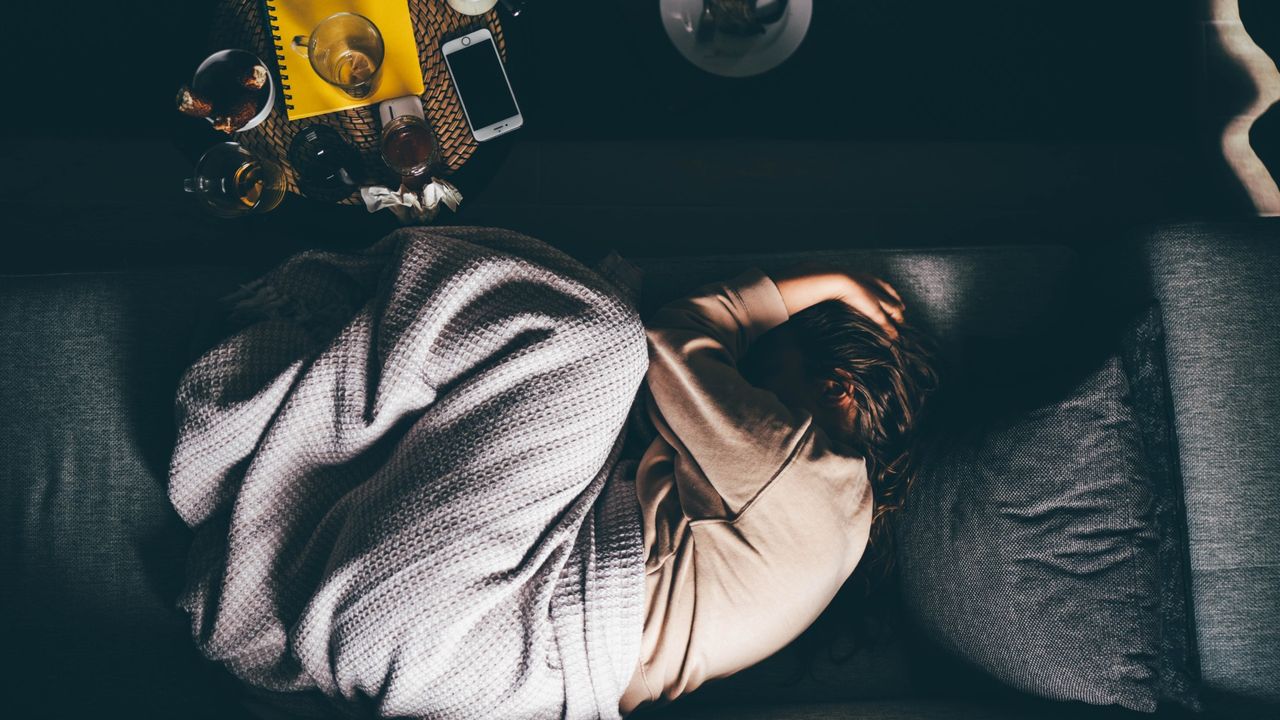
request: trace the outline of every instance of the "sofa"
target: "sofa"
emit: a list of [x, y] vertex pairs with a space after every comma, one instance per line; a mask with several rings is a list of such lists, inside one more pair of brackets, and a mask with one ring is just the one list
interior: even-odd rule
[[[0, 645], [7, 656], [4, 701], [9, 717], [247, 718], [235, 680], [197, 655], [174, 600], [181, 586], [188, 533], [165, 497], [166, 470], [173, 439], [172, 396], [181, 370], [211, 342], [208, 327], [219, 312], [217, 300], [253, 275], [242, 269], [195, 267], [120, 272], [0, 276], [0, 533]], [[1280, 220], [1146, 227], [1093, 252], [1046, 245], [912, 249], [863, 249], [754, 256], [636, 259], [645, 272], [641, 312], [702, 282], [755, 266], [769, 271], [803, 259], [838, 262], [888, 277], [902, 293], [916, 321], [935, 338], [939, 356], [962, 375], [989, 346], [1018, 347], [1008, 366], [1034, 367], [1043, 357], [1090, 353], [1102, 346], [1124, 312], [1154, 298], [1162, 308], [1179, 459], [1184, 486], [1194, 628], [1206, 717], [1280, 717], [1280, 347]], [[1008, 688], [944, 653], [908, 627], [844, 659], [821, 656], [801, 674], [791, 647], [730, 678], [714, 681], [651, 717], [928, 720], [945, 718], [1140, 717], [1131, 711], [1038, 699]], [[1158, 716], [1181, 717], [1188, 711], [1163, 707]]]

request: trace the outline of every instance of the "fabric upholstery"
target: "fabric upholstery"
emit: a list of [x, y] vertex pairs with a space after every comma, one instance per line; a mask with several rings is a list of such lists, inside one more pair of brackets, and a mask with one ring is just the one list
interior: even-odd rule
[[1157, 541], [1156, 554], [1159, 641], [1156, 659], [1156, 689], [1159, 697], [1176, 700], [1189, 707], [1196, 706], [1199, 694], [1199, 668], [1190, 613], [1191, 607], [1185, 511], [1176, 440], [1173, 434], [1173, 409], [1168, 387], [1162, 315], [1157, 304], [1152, 303], [1141, 311], [1121, 340], [1119, 352], [1129, 386], [1130, 407], [1142, 441], [1144, 466], [1154, 489], [1151, 517]]
[[0, 618], [0, 644], [7, 656], [5, 708], [11, 717], [80, 717], [112, 708], [134, 717], [235, 718], [230, 689], [195, 653], [183, 618], [173, 609], [188, 543], [185, 529], [167, 501], [164, 488], [172, 439], [173, 394], [178, 375], [188, 361], [190, 335], [209, 297], [230, 283], [199, 272], [155, 274], [69, 275], [0, 278], [0, 452]]
[[1185, 494], [1197, 639], [1205, 687], [1234, 698], [1280, 704], [1280, 372], [1280, 220], [1259, 220], [1226, 225], [1180, 225], [1154, 231], [1144, 243], [1153, 291], [1164, 313], [1169, 378]]
[[1061, 296], [1076, 258], [1069, 249], [1058, 246], [1022, 246], [1012, 247], [944, 248], [921, 250], [861, 250], [688, 258], [633, 259], [646, 272], [641, 301], [642, 315], [700, 284], [728, 277], [753, 267], [769, 272], [806, 262], [874, 274], [888, 279], [904, 297], [910, 319], [934, 337], [944, 355], [959, 353], [972, 337], [1007, 337], [1017, 334], [1044, 316]]
[[898, 527], [898, 559], [907, 607], [927, 633], [945, 648], [1014, 687], [1046, 697], [1153, 712], [1158, 706], [1159, 599], [1157, 542], [1151, 497], [1168, 489], [1154, 488], [1146, 471], [1141, 435], [1128, 400], [1128, 385], [1120, 359], [1112, 356], [1060, 401], [983, 421], [970, 409], [945, 428], [945, 446], [927, 456]]

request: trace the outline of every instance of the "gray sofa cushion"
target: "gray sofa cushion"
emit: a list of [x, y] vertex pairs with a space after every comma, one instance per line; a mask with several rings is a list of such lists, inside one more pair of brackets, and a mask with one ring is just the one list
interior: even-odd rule
[[1225, 225], [1181, 225], [1152, 232], [1145, 245], [1154, 293], [1164, 313], [1168, 367], [1185, 494], [1197, 638], [1205, 687], [1239, 698], [1280, 704], [1280, 289], [1280, 220], [1262, 220]]
[[166, 500], [165, 485], [172, 440], [173, 389], [188, 359], [191, 332], [205, 302], [229, 281], [199, 273], [158, 274], [70, 275], [0, 278], [0, 538], [0, 613], [6, 664], [6, 712], [13, 717], [83, 717], [113, 711], [134, 717], [235, 718], [232, 687], [196, 654], [184, 619], [173, 608], [188, 544], [185, 528]]

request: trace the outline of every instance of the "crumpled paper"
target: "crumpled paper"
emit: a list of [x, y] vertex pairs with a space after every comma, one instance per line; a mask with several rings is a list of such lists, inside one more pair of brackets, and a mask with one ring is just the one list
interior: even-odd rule
[[402, 186], [399, 190], [393, 190], [384, 186], [369, 186], [361, 188], [360, 193], [367, 209], [370, 213], [389, 208], [401, 223], [406, 225], [430, 223], [436, 216], [442, 205], [456, 212], [463, 198], [457, 188], [445, 180], [435, 179], [426, 185], [421, 193], [406, 189]]

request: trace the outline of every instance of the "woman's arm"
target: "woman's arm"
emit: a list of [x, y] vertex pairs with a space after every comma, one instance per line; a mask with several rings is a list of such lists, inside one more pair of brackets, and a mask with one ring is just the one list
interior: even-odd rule
[[[708, 285], [664, 306], [647, 323], [650, 357], [647, 380], [649, 410], [655, 413], [656, 428], [676, 451], [675, 473], [683, 502], [698, 503], [697, 498], [722, 498], [728, 514], [737, 513], [783, 467], [809, 431], [810, 417], [784, 405], [774, 393], [752, 386], [739, 372], [738, 364], [758, 338], [788, 319], [787, 309], [771, 278], [755, 269], [726, 282]], [[696, 511], [699, 516], [711, 517], [717, 514], [711, 501]], [[715, 490], [709, 493], [702, 483], [709, 483]]]
[[[726, 282], [710, 285], [665, 306], [651, 318], [648, 329], [650, 362], [647, 378], [650, 395], [669, 432], [659, 428], [681, 456], [678, 463], [697, 467], [734, 511], [743, 506], [789, 461], [810, 430], [810, 415], [787, 406], [773, 392], [749, 384], [737, 367], [755, 340], [799, 311], [826, 300], [841, 300], [892, 328], [891, 318], [901, 317], [901, 304], [888, 288], [870, 277], [800, 267], [770, 277], [756, 270]], [[809, 451], [818, 454], [828, 451], [826, 437], [817, 437]]]
[[797, 265], [772, 277], [790, 316], [812, 306], [830, 300], [837, 300], [845, 303], [883, 327], [892, 337], [897, 335], [896, 323], [903, 322], [903, 304], [899, 295], [887, 282], [866, 274], [841, 272], [818, 268], [812, 265]]

